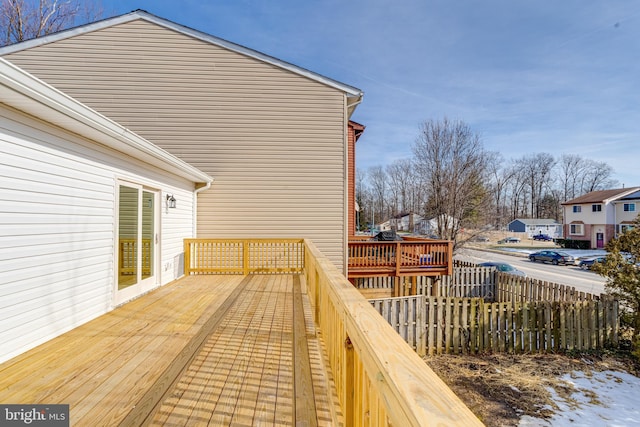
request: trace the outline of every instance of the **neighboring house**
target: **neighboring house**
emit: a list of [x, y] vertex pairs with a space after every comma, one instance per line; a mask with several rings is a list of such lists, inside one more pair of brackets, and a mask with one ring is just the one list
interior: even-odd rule
[[616, 226], [615, 230], [616, 236], [621, 233], [623, 233], [629, 229], [633, 228], [632, 222], [633, 223], [640, 213], [640, 190], [612, 202], [615, 207], [615, 221]]
[[627, 209], [636, 209], [636, 203], [634, 197], [638, 197], [639, 187], [594, 191], [574, 199], [562, 203], [564, 212], [564, 236], [568, 239], [589, 241], [592, 248], [603, 248], [609, 240], [616, 236], [616, 229], [621, 230], [623, 225], [628, 224], [621, 221], [629, 221], [633, 215], [631, 210], [625, 213], [625, 203], [622, 199], [632, 197], [626, 201]]
[[[4, 60], [0, 59], [0, 190], [2, 194], [0, 219], [0, 363], [109, 311], [117, 305], [183, 275], [183, 239], [193, 236], [195, 225], [196, 193], [209, 187], [213, 178]], [[168, 207], [171, 199], [176, 201], [175, 208]]]
[[0, 49], [0, 55], [153, 143], [217, 179], [211, 188], [198, 194], [197, 236], [210, 238], [301, 237], [312, 239], [321, 251], [346, 273], [348, 236], [355, 232], [354, 198], [355, 142], [365, 127], [349, 120], [364, 95], [361, 90], [253, 50], [177, 24], [142, 11], [130, 13]]
[[405, 214], [398, 215], [391, 220], [396, 231], [414, 232], [415, 230], [423, 219], [423, 217], [417, 214], [413, 213], [403, 213]]
[[[440, 238], [439, 234], [438, 221], [438, 216], [430, 219], [422, 219], [419, 224], [419, 228], [418, 229], [420, 233], [431, 237]], [[454, 228], [457, 224], [457, 220], [449, 215], [443, 214], [439, 217], [441, 223], [445, 229], [450, 229]]]
[[393, 217], [379, 225], [379, 229], [382, 231], [391, 231], [389, 230], [408, 232], [413, 232], [420, 229], [421, 224], [423, 220], [423, 217], [417, 214], [402, 213]]
[[542, 234], [546, 234], [553, 238], [561, 238], [563, 226], [562, 224], [552, 219], [532, 219], [521, 218], [511, 221], [508, 225], [508, 230], [513, 232], [526, 233], [529, 238], [531, 238], [535, 235]]

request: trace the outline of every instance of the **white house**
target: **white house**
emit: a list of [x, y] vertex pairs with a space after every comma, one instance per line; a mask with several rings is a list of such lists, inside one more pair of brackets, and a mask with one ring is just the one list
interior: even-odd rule
[[435, 217], [427, 220], [423, 219], [420, 221], [419, 228], [420, 233], [428, 236], [439, 237], [439, 221], [441, 226], [445, 229], [451, 229], [456, 226], [458, 221], [450, 215], [443, 214], [438, 217]]
[[169, 282], [183, 274], [183, 239], [195, 236], [196, 192], [211, 186], [211, 177], [8, 62], [0, 59], [0, 190], [2, 197], [0, 212], [0, 363], [58, 335], [107, 312], [130, 299]]
[[423, 217], [417, 214], [411, 213], [404, 213], [395, 216], [392, 218], [380, 224], [379, 229], [383, 231], [393, 230], [398, 231], [412, 232], [419, 227], [419, 225], [423, 219]]

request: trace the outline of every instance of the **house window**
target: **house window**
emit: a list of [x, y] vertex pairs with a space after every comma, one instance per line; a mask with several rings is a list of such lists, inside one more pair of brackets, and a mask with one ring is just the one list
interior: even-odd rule
[[583, 224], [570, 224], [570, 234], [573, 235], [583, 235]]
[[576, 213], [580, 213], [581, 211], [581, 206], [573, 206], [573, 212]]
[[595, 204], [593, 205], [592, 206], [592, 212], [601, 212], [602, 210], [602, 205], [600, 204]]
[[628, 231], [633, 229], [635, 227], [632, 225], [620, 225], [620, 233], [624, 233]]
[[623, 208], [624, 211], [627, 212], [635, 212], [635, 203], [624, 203]]

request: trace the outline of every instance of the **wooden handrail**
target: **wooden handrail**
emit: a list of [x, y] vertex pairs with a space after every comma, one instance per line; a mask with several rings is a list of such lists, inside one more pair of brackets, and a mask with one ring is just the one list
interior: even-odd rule
[[448, 387], [380, 316], [365, 298], [348, 281], [327, 258], [319, 252], [312, 242], [305, 240], [305, 265], [304, 274], [307, 288], [314, 311], [316, 323], [321, 332], [342, 410], [345, 417], [345, 425], [355, 425], [434, 426], [438, 425], [459, 426], [478, 426], [483, 425]]

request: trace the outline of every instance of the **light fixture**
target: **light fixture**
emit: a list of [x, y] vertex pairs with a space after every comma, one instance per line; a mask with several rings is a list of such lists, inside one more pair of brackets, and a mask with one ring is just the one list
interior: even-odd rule
[[176, 200], [172, 194], [167, 194], [166, 197], [167, 207], [170, 208], [176, 208]]

